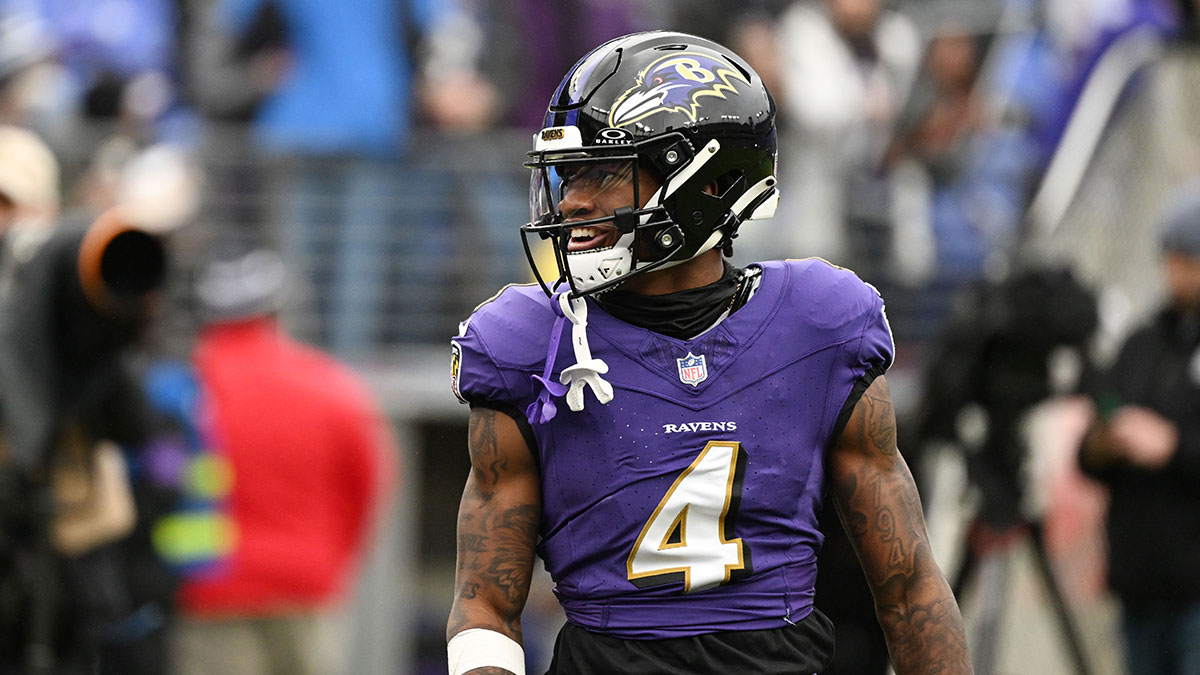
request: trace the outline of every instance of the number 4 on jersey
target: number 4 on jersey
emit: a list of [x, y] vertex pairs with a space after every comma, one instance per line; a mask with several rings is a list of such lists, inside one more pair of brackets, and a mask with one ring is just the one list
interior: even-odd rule
[[644, 526], [627, 560], [627, 579], [640, 588], [683, 582], [685, 593], [707, 589], [751, 574], [750, 553], [740, 538], [733, 537], [733, 527], [741, 497], [745, 459], [738, 442], [714, 441], [708, 443], [694, 462], [676, 479]]

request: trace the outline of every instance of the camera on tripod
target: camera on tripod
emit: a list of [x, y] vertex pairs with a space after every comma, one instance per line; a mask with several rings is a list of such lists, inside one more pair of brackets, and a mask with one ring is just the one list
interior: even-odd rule
[[[997, 284], [983, 284], [969, 290], [949, 324], [941, 346], [930, 358], [923, 397], [914, 426], [915, 448], [952, 447], [962, 452], [968, 483], [979, 503], [970, 521], [963, 558], [949, 576], [955, 595], [961, 597], [968, 582], [987, 560], [996, 558], [993, 548], [1009, 548], [1012, 542], [1025, 539], [1032, 543], [1034, 570], [1045, 588], [1076, 672], [1085, 675], [1090, 671], [1077, 626], [1049, 561], [1040, 518], [1028, 509], [1026, 468], [1031, 450], [1026, 425], [1033, 410], [1053, 396], [1078, 392], [1091, 376], [1087, 353], [1099, 323], [1096, 297], [1065, 267], [1030, 267]], [[996, 642], [997, 618], [1002, 612], [1007, 580], [1002, 578], [996, 591], [982, 594], [981, 623], [974, 654], [979, 672], [989, 672]], [[918, 461], [918, 475], [927, 471], [928, 456]]]
[[966, 457], [969, 481], [981, 494], [980, 518], [995, 529], [1005, 529], [1021, 522], [1025, 485], [1023, 468], [1028, 450], [1022, 426], [1030, 410], [1053, 395], [1075, 390], [1088, 372], [1086, 352], [1099, 323], [1095, 294], [1081, 284], [1068, 268], [1058, 267], [1030, 267], [999, 283], [985, 283], [967, 290], [948, 324], [942, 342], [930, 358], [914, 433], [920, 447], [939, 441], [962, 449]]
[[128, 534], [136, 522], [135, 506], [118, 445], [139, 443], [145, 430], [140, 408], [140, 386], [127, 366], [128, 349], [142, 337], [167, 276], [167, 247], [161, 235], [136, 226], [114, 208], [87, 224], [65, 222], [19, 252], [6, 245], [0, 271], [0, 523], [0, 670], [7, 672], [53, 672], [72, 658], [95, 658], [83, 652], [99, 646], [107, 626], [129, 609], [109, 603], [108, 586], [119, 554], [99, 548]]

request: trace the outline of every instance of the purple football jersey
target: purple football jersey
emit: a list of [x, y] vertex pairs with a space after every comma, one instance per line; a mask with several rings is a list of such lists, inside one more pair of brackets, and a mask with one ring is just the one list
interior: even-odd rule
[[[713, 329], [690, 341], [678, 340], [616, 320], [589, 299], [587, 334], [593, 356], [606, 362], [615, 396], [603, 405], [587, 390], [584, 409], [573, 413], [560, 398], [553, 420], [532, 425], [541, 472], [543, 507], [538, 550], [556, 584], [555, 591], [571, 622], [607, 635], [638, 639], [682, 637], [718, 631], [777, 628], [805, 617], [812, 610], [817, 554], [822, 542], [816, 517], [825, 491], [824, 457], [838, 416], [858, 379], [882, 373], [892, 363], [893, 343], [879, 294], [849, 271], [814, 259], [764, 263], [760, 288], [744, 306]], [[537, 286], [510, 286], [475, 311], [453, 342], [455, 390], [464, 400], [511, 404], [523, 412], [541, 391], [532, 376], [542, 374], [555, 316], [549, 301]], [[575, 361], [568, 336], [559, 345], [553, 377]]]

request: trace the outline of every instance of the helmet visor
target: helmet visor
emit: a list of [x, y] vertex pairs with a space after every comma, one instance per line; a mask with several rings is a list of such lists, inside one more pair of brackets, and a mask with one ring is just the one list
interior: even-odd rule
[[581, 157], [560, 160], [550, 164], [535, 164], [532, 169], [530, 189], [530, 223], [535, 227], [560, 225], [565, 221], [597, 221], [610, 219], [615, 209], [621, 207], [639, 208], [644, 197], [638, 194], [638, 165], [636, 160], [628, 157]]

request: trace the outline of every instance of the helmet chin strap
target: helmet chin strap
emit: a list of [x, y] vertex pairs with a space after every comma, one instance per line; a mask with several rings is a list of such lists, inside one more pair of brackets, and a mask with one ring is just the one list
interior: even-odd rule
[[[735, 201], [729, 210], [742, 221], [766, 219], [774, 216], [779, 200], [779, 194], [776, 185], [776, 180], [774, 176], [767, 176], [749, 188]], [[744, 218], [740, 215], [747, 210], [751, 212]]]
[[[765, 219], [774, 215], [779, 198], [775, 176], [768, 176], [747, 189], [731, 206], [729, 212], [741, 221]], [[650, 203], [656, 206], [694, 175], [719, 149], [720, 143], [713, 138], [692, 163], [675, 177], [666, 191], [660, 189], [652, 198]], [[688, 260], [711, 250], [720, 243], [724, 235], [719, 230], [712, 233], [709, 237]], [[687, 261], [678, 260], [659, 265], [656, 269], [667, 269]], [[653, 263], [648, 262], [637, 265], [634, 269], [639, 269]], [[741, 215], [748, 210], [751, 212], [745, 217]]]
[[682, 260], [671, 261], [660, 265], [656, 269], [668, 269], [688, 261], [712, 249], [718, 245], [724, 236], [719, 230], [711, 234], [708, 240], [699, 248], [695, 254], [689, 258]]
[[[774, 215], [778, 201], [778, 192], [775, 188], [776, 180], [773, 176], [768, 176], [749, 188], [731, 206], [730, 211], [736, 217], [747, 209], [751, 209], [751, 214], [740, 220], [753, 220], [769, 218]], [[693, 258], [712, 249], [720, 243], [724, 235], [719, 230], [712, 233], [705, 242], [692, 257]], [[687, 260], [679, 260], [660, 265], [658, 269], [666, 269], [681, 264]]]
[[[667, 198], [689, 181], [706, 163], [715, 157], [721, 147], [718, 139], [711, 139], [684, 168], [672, 175], [665, 184], [658, 189], [651, 197], [644, 208], [648, 212], [641, 216], [641, 223], [644, 224], [649, 221], [651, 209], [661, 206]], [[680, 260], [656, 264], [657, 260], [640, 262], [634, 267], [635, 270], [654, 265], [658, 269], [669, 269], [687, 260]], [[718, 232], [714, 232], [712, 236], [691, 256], [692, 258], [713, 248], [719, 243], [722, 235]]]
[[[729, 211], [741, 220], [755, 220], [769, 218], [774, 215], [778, 201], [778, 192], [775, 188], [776, 180], [774, 176], [768, 176], [746, 190], [734, 203]], [[698, 249], [689, 260], [716, 247], [724, 237], [723, 233], [719, 230], [712, 233], [708, 239]], [[669, 269], [688, 260], [678, 260], [659, 265], [657, 269]], [[748, 209], [752, 210], [746, 218], [740, 218], [740, 214]]]

